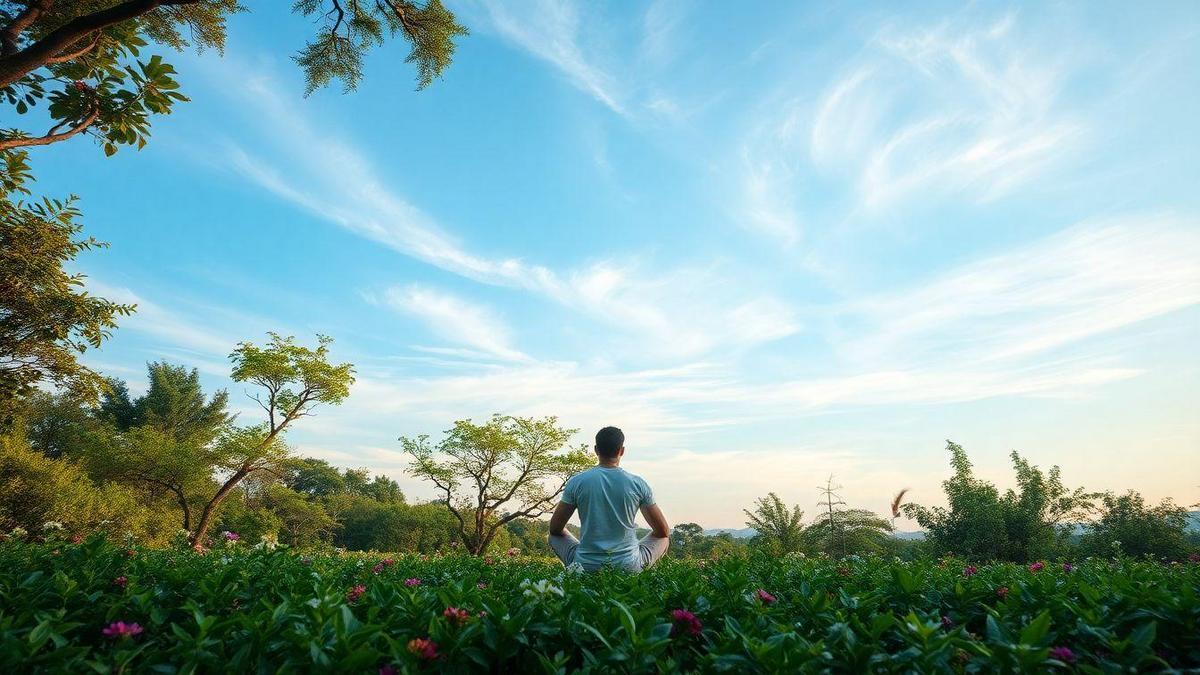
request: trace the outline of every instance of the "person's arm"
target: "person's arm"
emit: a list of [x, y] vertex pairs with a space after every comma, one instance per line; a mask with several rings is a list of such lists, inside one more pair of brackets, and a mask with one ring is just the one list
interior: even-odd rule
[[550, 536], [563, 536], [566, 525], [576, 510], [576, 505], [560, 501], [554, 511], [550, 520], [549, 529]]
[[[641, 507], [641, 513], [650, 527], [652, 536], [656, 538], [669, 538], [670, 528], [661, 510], [657, 504], [650, 504]], [[553, 529], [553, 519], [551, 526]]]

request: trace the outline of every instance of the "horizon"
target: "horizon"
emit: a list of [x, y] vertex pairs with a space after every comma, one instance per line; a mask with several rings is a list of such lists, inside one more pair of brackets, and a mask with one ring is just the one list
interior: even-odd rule
[[1009, 488], [1012, 449], [1042, 468], [1060, 465], [1066, 486], [1141, 493], [1191, 508], [1200, 500], [1200, 353], [1200, 164], [1193, 154], [1200, 145], [1200, 13], [1183, 3], [1138, 11], [1115, 4], [989, 9], [797, 7], [785, 2], [733, 10], [659, 1], [633, 12], [558, 2], [518, 7], [446, 2], [469, 30], [444, 78], [415, 93], [402, 45], [390, 44], [367, 59], [359, 91], [304, 94], [303, 76], [288, 57], [309, 27], [303, 18], [258, 12], [234, 17], [226, 54], [169, 54], [189, 101], [156, 122], [147, 148], [106, 158], [86, 141], [35, 150], [36, 194], [80, 196], [85, 233], [112, 245], [77, 260], [93, 294], [140, 305], [84, 363], [144, 391], [146, 362], [159, 359], [200, 369], [207, 393], [225, 387], [242, 422], [258, 421], [257, 409], [229, 379], [228, 355], [239, 341], [262, 342], [270, 329], [312, 345], [316, 333], [330, 335], [334, 360], [354, 362], [358, 379], [345, 403], [299, 421], [288, 437], [297, 453], [390, 476], [414, 502], [434, 492], [406, 474], [398, 436], [438, 435], [456, 419], [556, 414], [580, 444], [611, 423], [627, 433], [625, 468], [646, 478], [670, 522], [742, 530], [742, 511], [769, 491], [815, 515], [818, 486], [832, 473], [848, 505], [884, 513], [893, 494], [908, 487], [911, 502], [943, 504], [940, 482], [950, 475], [946, 438], [964, 446], [980, 477]]

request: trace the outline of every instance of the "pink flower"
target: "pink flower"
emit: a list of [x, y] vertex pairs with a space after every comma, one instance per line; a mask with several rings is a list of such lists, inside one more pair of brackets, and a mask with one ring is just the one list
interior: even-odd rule
[[673, 632], [677, 633], [686, 633], [694, 636], [702, 633], [702, 624], [692, 612], [682, 609], [676, 609], [671, 612], [672, 621], [674, 625]]
[[1045, 567], [1044, 563], [1039, 561], [1029, 565], [1028, 569], [1031, 573], [1035, 573], [1041, 571]]
[[770, 604], [775, 602], [777, 598], [763, 589], [758, 589], [755, 594], [755, 595], [762, 603], [766, 604]]
[[943, 628], [948, 630], [952, 628], [954, 624], [953, 620], [948, 616], [941, 616], [941, 624]]
[[964, 568], [963, 573], [964, 577], [969, 577], [975, 575], [978, 571], [977, 567], [969, 565]]
[[1190, 554], [1188, 558], [1189, 562], [1196, 563], [1200, 563], [1200, 552], [1195, 552]]
[[470, 612], [464, 609], [450, 606], [446, 608], [443, 613], [443, 616], [451, 622], [461, 626], [468, 622], [471, 618]]
[[390, 558], [388, 558], [383, 560], [380, 564], [381, 564], [386, 567], [394, 565], [394, 560]]
[[376, 575], [380, 574], [386, 567], [382, 563], [378, 563], [372, 568], [372, 573]]
[[71, 538], [71, 543], [77, 545], [81, 543], [83, 538], [79, 535], [73, 535]]
[[346, 597], [348, 603], [355, 603], [366, 591], [366, 587], [361, 584], [355, 586], [347, 592]]
[[122, 575], [117, 577], [112, 581], [113, 585], [123, 589], [126, 587], [128, 581], [126, 577]]
[[407, 587], [414, 587], [422, 585], [422, 580], [418, 578], [409, 578], [404, 581], [404, 585]]
[[1074, 564], [1068, 563], [1063, 563], [1062, 568], [1064, 572], [1068, 573], [1072, 572], [1075, 568]]
[[120, 639], [135, 636], [143, 632], [143, 628], [137, 623], [126, 623], [122, 621], [118, 621], [112, 623], [101, 631], [102, 635], [114, 639]]
[[398, 671], [392, 664], [386, 664], [380, 668], [377, 675], [398, 675]]
[[482, 590], [488, 588], [488, 584], [484, 582], [478, 582], [477, 585], [477, 589]]
[[1057, 646], [1050, 649], [1049, 656], [1053, 659], [1069, 664], [1075, 662], [1077, 657], [1070, 648], [1063, 646]]
[[437, 644], [430, 639], [422, 638], [415, 638], [407, 643], [407, 647], [408, 651], [417, 656], [419, 659], [432, 661], [438, 657], [437, 648]]
[[1006, 598], [1009, 593], [1009, 587], [1000, 587], [996, 589], [996, 595], [1002, 599]]
[[520, 551], [517, 547], [512, 547], [507, 550], [506, 554], [510, 557], [515, 557], [519, 555]]
[[226, 531], [222, 533], [223, 538], [227, 541], [237, 541], [241, 538], [236, 532]]

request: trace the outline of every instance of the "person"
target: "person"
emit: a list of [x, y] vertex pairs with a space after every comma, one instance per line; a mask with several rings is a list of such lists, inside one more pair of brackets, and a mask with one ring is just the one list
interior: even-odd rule
[[[669, 526], [648, 485], [642, 478], [626, 471], [619, 466], [625, 451], [623, 431], [612, 426], [601, 429], [596, 436], [595, 449], [598, 459], [598, 465], [573, 476], [566, 483], [562, 496], [551, 517], [549, 544], [566, 567], [576, 563], [587, 571], [595, 571], [606, 565], [637, 572], [652, 565], [665, 554], [669, 545]], [[638, 541], [635, 518], [639, 510], [650, 527], [650, 534]], [[580, 538], [576, 539], [565, 527], [577, 509], [580, 515]]]

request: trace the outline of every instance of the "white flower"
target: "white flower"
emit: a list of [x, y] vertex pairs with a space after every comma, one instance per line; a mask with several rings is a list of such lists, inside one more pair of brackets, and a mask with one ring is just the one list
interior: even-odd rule
[[321, 604], [321, 600], [317, 598], [313, 598], [306, 602], [310, 607], [315, 608], [319, 607]]
[[570, 574], [577, 575], [584, 573], [584, 569], [579, 562], [574, 562], [566, 567], [566, 572]]
[[21, 538], [25, 537], [28, 533], [23, 527], [17, 526], [10, 531], [10, 535], [16, 538]]
[[523, 594], [527, 597], [544, 597], [548, 595], [556, 595], [563, 598], [564, 593], [561, 588], [550, 583], [550, 581], [544, 579], [535, 583], [526, 578], [519, 587], [525, 590]]
[[43, 531], [60, 531], [64, 529], [63, 523], [56, 521], [48, 521], [43, 524]]

